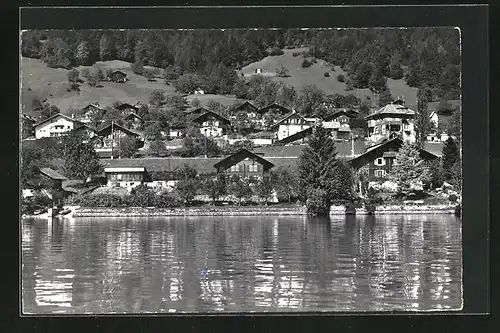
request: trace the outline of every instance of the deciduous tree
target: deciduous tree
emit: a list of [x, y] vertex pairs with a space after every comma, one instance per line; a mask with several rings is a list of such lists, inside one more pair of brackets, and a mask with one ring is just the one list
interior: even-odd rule
[[99, 173], [103, 170], [102, 166], [99, 162], [99, 158], [92, 145], [88, 143], [79, 142], [76, 140], [74, 141], [70, 141], [65, 145], [64, 164], [64, 170], [69, 177], [74, 177], [82, 180], [85, 185], [88, 178]]

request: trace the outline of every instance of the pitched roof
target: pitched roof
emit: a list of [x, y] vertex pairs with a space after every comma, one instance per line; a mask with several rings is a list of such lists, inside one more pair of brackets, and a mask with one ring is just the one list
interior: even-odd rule
[[287, 115], [283, 118], [271, 126], [271, 128], [274, 128], [280, 125], [280, 124], [288, 119], [294, 117], [292, 116], [296, 116], [303, 119], [304, 121], [308, 121], [298, 113], [294, 111], [291, 112], [291, 113]]
[[91, 103], [91, 104], [86, 105], [85, 107], [81, 108], [81, 110], [83, 110], [87, 109], [91, 107], [94, 107], [103, 111], [105, 111], [105, 109], [101, 107], [99, 106], [101, 105]]
[[58, 113], [54, 115], [35, 124], [34, 126], [36, 127], [53, 119], [53, 118], [61, 116], [62, 117], [72, 122], [74, 122], [76, 121], [72, 118], [61, 113]]
[[67, 180], [67, 178], [56, 171], [50, 168], [41, 168], [40, 171], [42, 174], [54, 180]]
[[249, 158], [268, 168], [274, 167], [274, 164], [260, 156], [251, 152], [246, 149], [242, 148], [237, 152], [233, 154], [214, 164], [214, 167], [218, 169], [218, 168], [222, 167], [222, 168], [226, 169], [238, 163], [247, 158]]
[[371, 119], [378, 117], [381, 117], [393, 115], [399, 115], [414, 116], [416, 113], [412, 110], [405, 106], [406, 105], [390, 103], [379, 109], [373, 113], [364, 118], [368, 120]]
[[278, 112], [282, 114], [290, 113], [292, 110], [289, 109], [276, 103], [273, 103], [258, 110], [257, 109], [257, 113], [262, 114], [267, 112], [271, 109], [277, 109]]
[[[103, 167], [144, 167], [149, 172], [174, 172], [182, 168], [184, 164], [186, 164], [196, 169], [199, 174], [215, 174], [217, 171], [214, 165], [222, 159], [218, 158], [206, 158], [202, 157], [186, 158], [168, 157], [170, 158], [154, 157], [148, 157], [146, 158], [133, 158], [111, 159], [101, 159], [100, 162]], [[265, 159], [276, 167], [281, 166], [296, 168], [298, 159], [297, 156], [292, 156], [284, 157], [277, 156], [273, 157], [266, 157]]]
[[83, 129], [87, 129], [93, 132], [97, 133], [97, 131], [96, 129], [89, 126], [85, 124], [81, 123], [77, 122], [79, 123], [76, 123], [76, 125], [74, 129], [74, 131], [77, 131]]
[[21, 118], [22, 118], [29, 121], [33, 123], [37, 122], [36, 121], [33, 117], [27, 114], [23, 113], [21, 114]]
[[117, 129], [129, 135], [131, 135], [140, 137], [140, 134], [124, 127], [118, 124], [111, 124], [109, 125], [104, 127], [98, 130], [97, 133], [100, 136], [109, 135], [111, 132], [113, 126], [113, 130]]
[[123, 119], [129, 119], [130, 117], [134, 117], [140, 120], [143, 120], [143, 118], [136, 113], [134, 112], [130, 112], [130, 113], [123, 117]]
[[235, 110], [239, 110], [244, 108], [247, 107], [248, 107], [254, 111], [257, 111], [258, 109], [258, 108], [248, 101], [246, 101], [240, 105], [239, 106], [235, 108]]
[[132, 109], [137, 111], [138, 109], [137, 107], [128, 103], [123, 103], [119, 105], [115, 108], [118, 110]]
[[[387, 140], [379, 145], [370, 147], [362, 154], [350, 160], [350, 164], [354, 167], [358, 168], [365, 164], [367, 160], [373, 159], [381, 153], [383, 153], [384, 149], [390, 145], [396, 145], [399, 149], [403, 143], [403, 140], [399, 137], [394, 137], [394, 138]], [[419, 149], [420, 157], [424, 159], [434, 159], [439, 156], [424, 149]]]
[[115, 71], [113, 71], [112, 75], [119, 74], [123, 74], [121, 75], [127, 76], [127, 74], [121, 71], [117, 70]]
[[230, 122], [230, 120], [212, 111], [208, 111], [202, 114], [203, 115], [198, 116], [191, 120], [193, 122], [200, 123], [198, 122], [203, 122], [209, 116], [211, 116], [225, 123], [229, 124]]
[[[299, 157], [302, 153], [303, 148], [307, 146], [304, 144], [292, 144], [294, 145], [277, 146], [279, 145], [271, 146], [267, 146], [253, 149], [255, 153], [263, 153], [265, 158], [274, 162], [273, 158], [277, 157], [284, 158], [295, 158]], [[339, 157], [352, 156], [352, 142], [348, 142], [335, 142], [335, 146]], [[364, 153], [366, 147], [363, 140], [354, 140], [354, 154], [357, 155]]]
[[290, 143], [299, 140], [308, 136], [312, 133], [313, 127], [308, 127], [308, 128], [284, 138], [281, 140], [277, 142], [280, 143], [285, 144]]

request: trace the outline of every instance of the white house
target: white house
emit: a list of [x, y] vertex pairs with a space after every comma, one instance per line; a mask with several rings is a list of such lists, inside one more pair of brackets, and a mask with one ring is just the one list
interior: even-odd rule
[[303, 117], [299, 114], [294, 111], [273, 125], [271, 129], [277, 130], [277, 139], [281, 140], [287, 137], [302, 131], [312, 126], [316, 122], [309, 119], [309, 120]]
[[203, 114], [199, 116], [192, 120], [193, 123], [197, 124], [202, 134], [208, 137], [220, 137], [226, 135], [226, 132], [230, 125], [230, 120], [218, 114], [211, 111], [208, 111]]
[[390, 134], [395, 133], [402, 137], [403, 140], [412, 142], [416, 142], [416, 135], [414, 123], [416, 112], [410, 109], [404, 105], [404, 101], [399, 99], [391, 103], [390, 103], [366, 117], [368, 124], [368, 138], [369, 143], [374, 143], [379, 141], [384, 138], [388, 138]]
[[59, 113], [34, 125], [35, 133], [35, 138], [37, 139], [45, 137], [57, 137], [65, 134], [73, 129], [75, 125], [75, 120], [65, 115]]

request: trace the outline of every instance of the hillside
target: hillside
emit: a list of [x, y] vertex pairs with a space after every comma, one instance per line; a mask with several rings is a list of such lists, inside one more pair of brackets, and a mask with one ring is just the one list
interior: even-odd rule
[[[159, 79], [155, 82], [149, 82], [145, 77], [134, 74], [130, 67], [130, 63], [116, 60], [112, 61], [99, 62], [94, 65], [105, 70], [109, 68], [125, 72], [130, 81], [125, 84], [109, 82], [102, 82], [102, 87], [91, 87], [86, 83], [80, 84], [80, 93], [73, 91], [67, 92], [68, 85], [67, 70], [50, 68], [44, 64], [39, 60], [22, 57], [21, 62], [21, 75], [22, 79], [21, 94], [21, 103], [24, 110], [30, 110], [33, 97], [41, 99], [47, 98], [64, 113], [70, 108], [80, 108], [85, 106], [90, 103], [98, 101], [101, 105], [106, 106], [118, 101], [134, 104], [138, 101], [147, 101], [151, 92], [157, 89], [164, 90], [166, 95], [171, 95], [176, 93], [174, 88], [165, 84], [163, 80]], [[76, 68], [80, 71], [87, 66], [80, 66]]]
[[[336, 76], [341, 74], [347, 77], [346, 73], [339, 67], [335, 66], [335, 71], [331, 70], [332, 65], [323, 60], [319, 60], [314, 64], [307, 68], [302, 68], [301, 65], [303, 59], [301, 55], [294, 57], [293, 52], [300, 52], [307, 49], [301, 48], [299, 49], [284, 49], [284, 54], [279, 56], [269, 56], [257, 62], [252, 63], [242, 68], [241, 72], [247, 77], [255, 74], [255, 69], [261, 69], [262, 75], [268, 76], [287, 85], [294, 86], [299, 92], [302, 86], [309, 85], [315, 85], [327, 94], [333, 94], [337, 93], [343, 95], [352, 94], [363, 100], [368, 96], [372, 97], [373, 95], [369, 89], [355, 89], [351, 91], [346, 91], [346, 84], [338, 81]], [[410, 108], [416, 108], [417, 89], [407, 86], [403, 79], [399, 80], [395, 80], [389, 78], [386, 82], [394, 97], [402, 96]], [[289, 70], [289, 77], [277, 77], [275, 73], [277, 68], [283, 66]], [[324, 77], [325, 72], [329, 72], [331, 77]]]

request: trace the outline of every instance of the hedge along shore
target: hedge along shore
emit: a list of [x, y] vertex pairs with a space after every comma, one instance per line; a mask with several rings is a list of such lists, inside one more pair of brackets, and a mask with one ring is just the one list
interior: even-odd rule
[[[205, 207], [201, 208], [197, 207], [179, 208], [148, 208], [134, 207], [118, 208], [84, 207], [74, 210], [73, 217], [130, 217], [153, 216], [255, 216], [284, 215], [307, 215], [305, 207], [300, 206], [292, 207], [246, 206], [223, 206], [221, 207]], [[398, 214], [402, 215], [419, 214], [454, 214], [455, 210], [455, 205], [411, 206], [402, 206], [382, 206], [377, 208], [373, 215], [379, 215]], [[330, 215], [346, 215], [346, 209], [342, 206], [332, 206]], [[357, 208], [355, 214], [360, 215], [365, 215], [370, 214], [363, 208]]]

